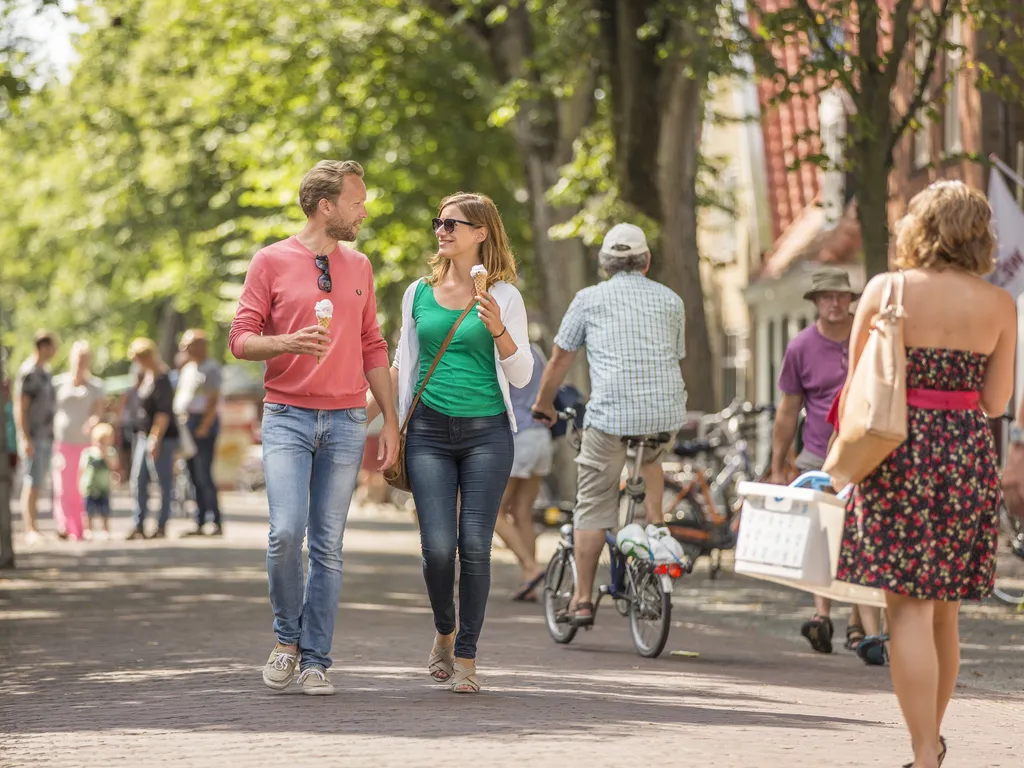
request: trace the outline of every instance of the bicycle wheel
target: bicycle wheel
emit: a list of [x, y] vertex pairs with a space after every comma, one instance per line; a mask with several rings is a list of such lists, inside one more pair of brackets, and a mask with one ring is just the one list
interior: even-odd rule
[[579, 629], [571, 623], [558, 621], [556, 617], [561, 612], [567, 609], [575, 590], [575, 574], [570, 551], [560, 547], [551, 559], [546, 572], [543, 593], [544, 609], [547, 629], [553, 640], [560, 644], [566, 644], [572, 641]]
[[[1024, 521], [1011, 515], [1004, 503], [1000, 508], [1000, 546], [1004, 543], [1008, 546], [1011, 555], [1024, 560]], [[994, 594], [1001, 601], [1019, 609], [1024, 609], [1024, 578], [1010, 579], [1000, 578], [995, 585]]]
[[671, 593], [664, 591], [661, 580], [649, 563], [632, 560], [627, 564], [628, 589], [631, 595], [630, 606], [630, 626], [633, 643], [638, 653], [644, 658], [654, 658], [660, 655], [666, 644], [671, 624]]

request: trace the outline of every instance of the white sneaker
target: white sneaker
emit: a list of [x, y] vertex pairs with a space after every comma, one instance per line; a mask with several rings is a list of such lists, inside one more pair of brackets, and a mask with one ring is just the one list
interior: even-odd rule
[[336, 692], [334, 687], [328, 679], [324, 670], [317, 666], [311, 666], [302, 671], [298, 678], [298, 682], [301, 687], [304, 694], [309, 695], [332, 695]]
[[280, 647], [275, 647], [263, 668], [262, 674], [265, 685], [275, 690], [282, 690], [288, 687], [295, 677], [298, 660], [298, 653], [281, 650]]

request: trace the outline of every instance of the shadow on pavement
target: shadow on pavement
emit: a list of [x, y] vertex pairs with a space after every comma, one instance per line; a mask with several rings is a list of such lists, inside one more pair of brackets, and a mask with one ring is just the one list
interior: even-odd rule
[[[261, 512], [233, 513], [232, 523], [250, 534], [221, 540], [115, 543], [22, 554], [19, 569], [0, 576], [0, 651], [7, 661], [0, 670], [2, 732], [25, 733], [138, 729], [223, 730], [258, 733], [304, 732], [442, 738], [486, 732], [513, 734], [601, 731], [638, 722], [664, 725], [697, 724], [808, 729], [862, 728], [881, 721], [786, 711], [799, 702], [799, 689], [830, 690], [840, 696], [889, 690], [888, 670], [864, 668], [850, 653], [825, 658], [809, 652], [788, 622], [806, 614], [809, 598], [730, 575], [712, 583], [698, 573], [679, 588], [669, 646], [661, 660], [644, 660], [633, 654], [626, 621], [603, 606], [594, 632], [581, 632], [572, 646], [557, 646], [548, 638], [539, 606], [508, 602], [500, 585], [516, 583], [517, 568], [497, 562], [488, 619], [481, 645], [481, 675], [486, 691], [479, 697], [454, 696], [430, 681], [424, 670], [433, 627], [414, 544], [403, 551], [382, 551], [381, 542], [416, 535], [411, 522], [352, 519], [346, 543], [344, 595], [336, 629], [332, 677], [340, 694], [318, 702], [270, 692], [261, 684], [259, 668], [273, 644], [262, 541], [255, 531]], [[668, 656], [675, 647], [698, 652], [698, 659]], [[997, 661], [1019, 665], [1020, 654], [1005, 653]], [[962, 690], [957, 696], [994, 696]]]

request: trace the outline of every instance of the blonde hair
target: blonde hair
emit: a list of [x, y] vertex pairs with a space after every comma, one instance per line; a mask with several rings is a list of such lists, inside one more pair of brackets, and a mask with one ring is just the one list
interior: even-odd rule
[[[514, 283], [517, 278], [516, 263], [499, 213], [493, 201], [487, 195], [460, 192], [443, 199], [438, 208], [438, 216], [450, 205], [458, 206], [464, 217], [478, 226], [486, 227], [488, 231], [487, 238], [480, 246], [481, 261], [488, 274], [486, 286], [490, 288], [493, 284], [500, 281]], [[429, 263], [432, 271], [426, 282], [433, 286], [438, 286], [448, 272], [451, 262], [437, 253], [431, 259]]]
[[299, 204], [304, 214], [309, 218], [316, 212], [320, 199], [326, 199], [334, 203], [341, 193], [346, 176], [353, 175], [363, 178], [364, 170], [358, 162], [352, 160], [340, 161], [323, 160], [317, 163], [311, 170], [306, 173], [300, 184], [298, 198]]
[[995, 241], [991, 226], [992, 210], [984, 195], [959, 181], [934, 183], [913, 198], [908, 207], [908, 213], [897, 225], [896, 256], [893, 263], [898, 269], [952, 267], [980, 276], [993, 271]]
[[153, 340], [143, 337], [137, 337], [130, 343], [128, 351], [130, 359], [134, 361], [143, 358], [149, 358], [160, 366], [163, 362], [156, 344]]
[[84, 340], [77, 340], [72, 345], [70, 352], [70, 357], [72, 358], [83, 355], [91, 355], [91, 347], [88, 341]]
[[114, 441], [115, 431], [112, 425], [108, 423], [98, 423], [90, 430], [90, 436], [93, 443], [100, 443], [105, 439], [112, 441]]

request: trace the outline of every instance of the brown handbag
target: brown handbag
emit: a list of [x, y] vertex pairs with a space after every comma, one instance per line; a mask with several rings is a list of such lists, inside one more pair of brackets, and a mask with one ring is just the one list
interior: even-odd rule
[[476, 303], [474, 298], [454, 323], [440, 348], [413, 399], [399, 434], [399, 445], [398, 454], [394, 463], [382, 472], [382, 476], [391, 487], [407, 492], [411, 491], [406, 466], [405, 453], [407, 428], [419, 401], [422, 393], [443, 355], [451, 342], [458, 327]]
[[903, 300], [905, 276], [900, 272], [887, 276], [879, 313], [873, 318], [871, 331], [844, 398], [839, 421], [839, 431], [822, 469], [831, 476], [835, 488], [862, 481], [907, 439], [906, 351], [903, 332], [904, 313]]

